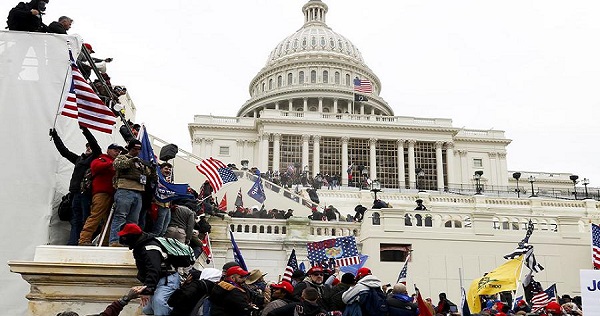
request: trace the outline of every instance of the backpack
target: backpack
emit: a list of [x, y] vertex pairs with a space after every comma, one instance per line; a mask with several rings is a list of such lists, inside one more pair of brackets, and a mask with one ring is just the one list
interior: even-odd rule
[[388, 306], [386, 300], [386, 296], [380, 288], [370, 288], [364, 302], [363, 309], [369, 316], [379, 316], [388, 314]]
[[166, 263], [170, 265], [174, 268], [186, 268], [192, 266], [195, 262], [196, 259], [192, 248], [176, 239], [172, 238], [158, 237], [154, 237], [159, 243], [163, 251], [167, 254]]
[[70, 221], [72, 217], [72, 195], [69, 191], [69, 193], [63, 196], [60, 203], [58, 207], [58, 216], [61, 221]]

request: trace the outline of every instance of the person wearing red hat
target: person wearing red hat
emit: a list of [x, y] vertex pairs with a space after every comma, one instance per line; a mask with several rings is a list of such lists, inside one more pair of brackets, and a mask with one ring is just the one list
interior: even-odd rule
[[[387, 308], [385, 301], [386, 297], [381, 288], [382, 283], [376, 276], [372, 275], [370, 268], [363, 267], [358, 270], [356, 276], [356, 285], [352, 287], [342, 294], [342, 301], [347, 305], [346, 308], [345, 313], [349, 311], [349, 309], [356, 311], [360, 311], [363, 315], [378, 315], [383, 312], [379, 310], [369, 310], [369, 306], [378, 306], [382, 305]], [[379, 300], [381, 304], [376, 303]]]
[[239, 266], [232, 266], [225, 271], [225, 279], [216, 284], [211, 293], [209, 299], [211, 303], [211, 316], [247, 315], [249, 315], [258, 309], [254, 305], [250, 303], [250, 299], [248, 294], [241, 286], [245, 281], [250, 273]]
[[142, 292], [142, 301], [147, 303], [143, 309], [144, 313], [150, 315], [169, 315], [173, 309], [168, 305], [168, 300], [171, 295], [180, 285], [180, 279], [179, 274], [172, 267], [168, 266], [164, 259], [166, 256], [159, 242], [153, 236], [146, 233], [136, 224], [132, 223], [128, 223], [117, 233], [120, 243], [129, 247], [133, 252], [133, 256], [138, 270], [137, 279], [147, 287]]
[[318, 302], [324, 307], [327, 307], [322, 299], [324, 296], [328, 296], [328, 292], [330, 291], [331, 287], [328, 285], [324, 285], [324, 271], [322, 267], [318, 266], [314, 266], [307, 271], [308, 279], [298, 283], [294, 288], [293, 296], [297, 300], [301, 300], [303, 290], [307, 288], [315, 288], [319, 294]]
[[554, 301], [550, 301], [545, 307], [546, 315], [551, 316], [555, 316], [562, 315], [561, 306], [558, 302]]
[[273, 310], [287, 305], [293, 301], [293, 294], [294, 288], [291, 283], [286, 281], [282, 281], [275, 284], [271, 284], [270, 288], [272, 292], [271, 296], [271, 300], [263, 309], [260, 316], [265, 316], [269, 314]]

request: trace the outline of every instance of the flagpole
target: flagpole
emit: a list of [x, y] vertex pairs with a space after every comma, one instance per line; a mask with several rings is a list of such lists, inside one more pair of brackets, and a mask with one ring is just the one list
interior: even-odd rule
[[[63, 85], [61, 90], [61, 94], [59, 99], [58, 106], [55, 117], [54, 122], [52, 128], [54, 129], [56, 125], [57, 119], [60, 114], [60, 110], [62, 103], [62, 99], [64, 95], [64, 90], [66, 85], [66, 81], [68, 77], [69, 74], [70, 64], [69, 65], [63, 81]], [[67, 41], [67, 45], [70, 52], [71, 46], [70, 48], [70, 43], [71, 42]]]

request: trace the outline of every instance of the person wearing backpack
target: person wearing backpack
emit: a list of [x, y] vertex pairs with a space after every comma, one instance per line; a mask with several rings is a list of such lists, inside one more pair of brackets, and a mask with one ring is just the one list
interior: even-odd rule
[[[112, 184], [112, 181], [115, 174], [115, 170], [113, 166], [113, 161], [125, 148], [114, 143], [108, 146], [106, 153], [101, 155], [91, 162], [89, 178], [84, 177], [82, 184], [82, 190], [91, 190], [92, 199], [90, 215], [86, 220], [80, 235], [79, 240], [79, 246], [92, 246], [91, 241], [94, 233], [102, 222], [106, 222], [113, 202], [113, 198], [115, 190]], [[85, 188], [88, 184], [91, 188]]]
[[12, 31], [44, 32], [47, 32], [47, 26], [42, 21], [42, 15], [43, 15], [49, 0], [33, 0], [27, 3], [23, 2], [19, 2], [18, 5], [10, 10], [7, 21], [7, 28]]
[[138, 270], [137, 279], [146, 287], [142, 293], [142, 305], [145, 305], [142, 311], [146, 314], [158, 316], [170, 315], [172, 309], [167, 302], [172, 293], [180, 287], [180, 276], [167, 261], [168, 257], [161, 244], [158, 240], [151, 235], [145, 232], [136, 224], [132, 223], [128, 223], [117, 233], [120, 243], [129, 247], [133, 252], [133, 256]]
[[358, 270], [356, 276], [356, 285], [352, 287], [342, 294], [342, 301], [347, 305], [343, 315], [381, 316], [388, 315], [388, 307], [386, 301], [386, 297], [381, 288], [381, 282], [376, 276], [372, 275], [370, 268], [363, 267]]

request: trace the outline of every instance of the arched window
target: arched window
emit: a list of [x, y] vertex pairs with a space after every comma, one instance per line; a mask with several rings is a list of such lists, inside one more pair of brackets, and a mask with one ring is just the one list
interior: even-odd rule
[[279, 77], [278, 75], [277, 82], [277, 86], [278, 88], [282, 86], [282, 79], [283, 81], [281, 74]]
[[317, 110], [317, 108], [315, 106], [311, 106], [309, 109], [310, 112], [316, 112]]
[[422, 215], [418, 214], [415, 215], [416, 222], [416, 226], [422, 227], [423, 226], [423, 222]]
[[323, 83], [328, 83], [328, 72], [329, 71], [325, 70], [323, 72]]
[[431, 215], [426, 215], [425, 220], [425, 227], [432, 227], [432, 219]]
[[304, 71], [300, 71], [299, 74], [298, 83], [300, 84], [304, 84]]
[[345, 84], [346, 86], [350, 86], [350, 76], [351, 75], [347, 74], [345, 76]]
[[412, 226], [412, 220], [410, 214], [405, 214], [405, 226]]
[[334, 77], [335, 75], [335, 84], [340, 84], [340, 73], [336, 71]]
[[293, 75], [292, 73], [288, 73], [287, 78], [287, 85], [292, 85], [293, 81]]
[[269, 79], [269, 83], [268, 87], [270, 91], [271, 90], [273, 89], [273, 80], [271, 79]]
[[330, 112], [329, 108], [325, 107], [323, 109], [323, 113], [329, 113]]
[[265, 88], [266, 86], [264, 82], [262, 84], [262, 92], [266, 91], [265, 90]]
[[375, 225], [380, 225], [380, 214], [378, 212], [374, 212], [373, 215], [372, 220], [372, 224]]
[[316, 71], [314, 70], [312, 70], [310, 74], [310, 82], [312, 83], [316, 83], [316, 76], [317, 78]]

